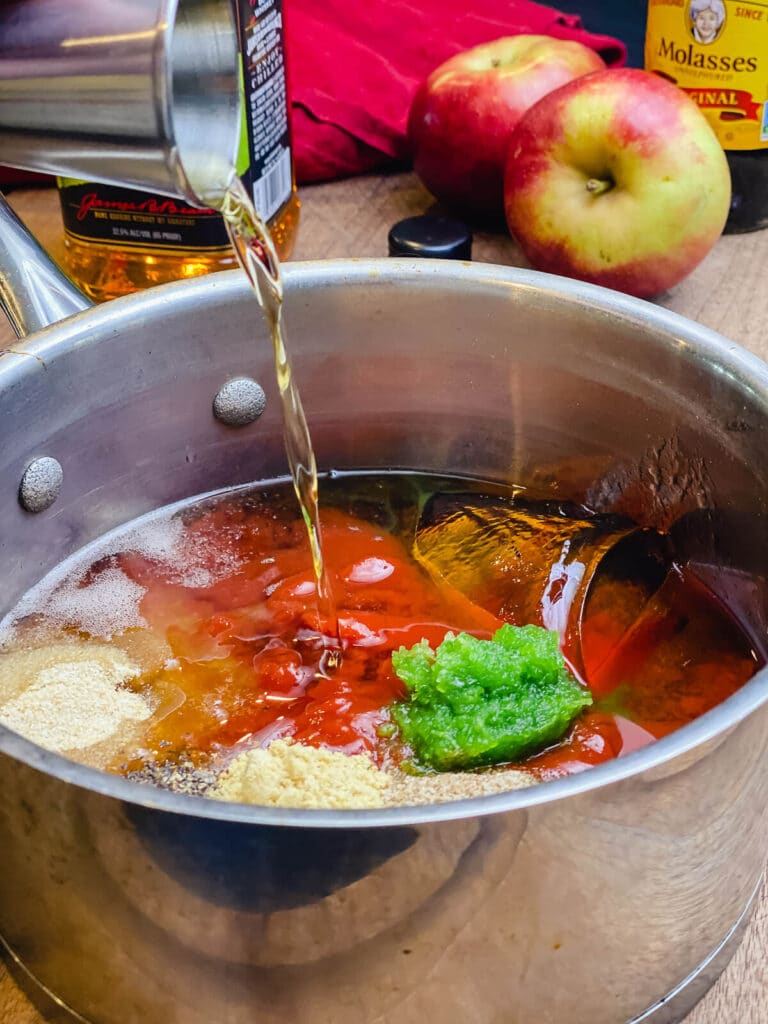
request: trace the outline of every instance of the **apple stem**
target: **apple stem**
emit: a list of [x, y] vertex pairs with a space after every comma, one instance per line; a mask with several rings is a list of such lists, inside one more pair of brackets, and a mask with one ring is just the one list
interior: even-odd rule
[[597, 196], [609, 190], [614, 186], [614, 182], [609, 179], [604, 179], [590, 178], [586, 184], [586, 188], [589, 193], [595, 196]]

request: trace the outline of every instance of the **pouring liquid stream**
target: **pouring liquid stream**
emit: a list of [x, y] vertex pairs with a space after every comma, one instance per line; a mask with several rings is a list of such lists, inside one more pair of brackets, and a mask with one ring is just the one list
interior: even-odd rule
[[233, 174], [221, 201], [215, 204], [223, 218], [238, 261], [246, 275], [264, 315], [273, 345], [276, 374], [282, 406], [285, 447], [293, 485], [307, 532], [313, 565], [320, 630], [326, 647], [320, 666], [321, 673], [336, 668], [341, 662], [341, 646], [335, 600], [323, 556], [322, 535], [319, 513], [317, 466], [307, 422], [286, 346], [282, 320], [283, 288], [279, 259], [267, 227], [257, 212], [239, 177]]

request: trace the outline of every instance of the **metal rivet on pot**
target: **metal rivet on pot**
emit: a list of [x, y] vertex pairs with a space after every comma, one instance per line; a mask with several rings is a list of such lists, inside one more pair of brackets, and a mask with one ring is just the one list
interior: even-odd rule
[[55, 458], [49, 457], [40, 457], [31, 462], [25, 471], [22, 478], [19, 491], [19, 500], [23, 508], [30, 513], [37, 513], [48, 509], [55, 501], [60, 493], [63, 481], [63, 468]]
[[230, 380], [222, 386], [214, 398], [213, 411], [216, 418], [223, 423], [230, 426], [243, 426], [254, 422], [263, 413], [266, 403], [266, 396], [264, 390], [254, 379], [247, 377], [238, 377]]

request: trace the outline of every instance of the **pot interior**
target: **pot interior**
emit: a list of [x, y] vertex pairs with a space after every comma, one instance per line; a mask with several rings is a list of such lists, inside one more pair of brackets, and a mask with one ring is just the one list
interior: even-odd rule
[[[768, 511], [768, 373], [762, 363], [691, 322], [618, 294], [534, 273], [497, 267], [390, 260], [293, 265], [287, 268], [286, 328], [293, 362], [321, 471], [400, 468], [521, 485], [531, 497], [578, 501], [674, 533], [679, 549], [741, 620], [763, 657], [768, 631], [765, 536]], [[2, 614], [59, 562], [102, 534], [148, 511], [212, 490], [286, 474], [282, 426], [269, 342], [257, 308], [238, 272], [155, 289], [79, 315], [38, 335], [23, 353], [0, 360], [0, 416], [6, 425], [0, 455]], [[213, 416], [212, 400], [227, 379], [253, 376], [266, 391], [265, 413], [249, 427], [227, 427]], [[35, 515], [23, 510], [18, 499], [20, 479], [29, 463], [38, 456], [54, 456], [64, 469], [61, 493], [50, 509]]]

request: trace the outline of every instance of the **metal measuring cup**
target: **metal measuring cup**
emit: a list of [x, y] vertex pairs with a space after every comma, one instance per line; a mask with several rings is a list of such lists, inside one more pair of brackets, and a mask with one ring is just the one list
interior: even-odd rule
[[237, 153], [240, 129], [237, 32], [230, 0], [82, 0], [12, 0], [0, 6], [0, 163], [25, 169], [130, 186], [185, 198], [194, 205], [207, 206], [225, 187]]
[[[50, 0], [11, 0], [0, 4], [0, 163], [24, 169], [132, 187], [179, 197], [198, 207], [219, 206], [237, 156], [241, 120], [237, 34], [230, 0]], [[0, 276], [0, 304], [20, 338], [83, 308], [85, 301], [78, 289], [47, 259], [0, 194], [0, 262], [6, 269]]]

